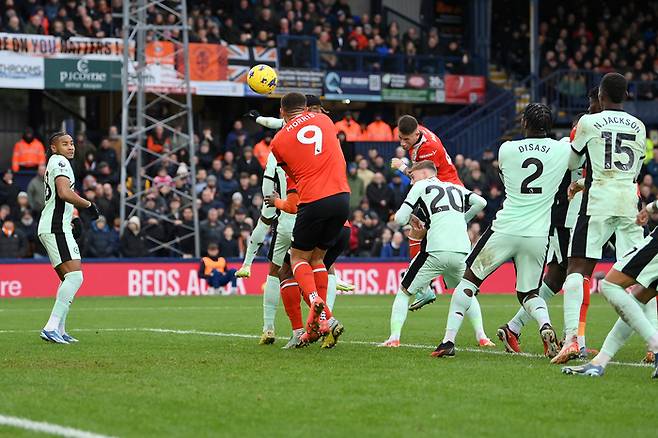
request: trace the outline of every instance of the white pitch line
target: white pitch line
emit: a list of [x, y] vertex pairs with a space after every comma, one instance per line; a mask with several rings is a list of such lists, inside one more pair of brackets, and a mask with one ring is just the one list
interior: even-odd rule
[[1, 415], [0, 413], [0, 425], [3, 425], [31, 431], [44, 433], [59, 436], [70, 438], [112, 438], [108, 436], [63, 426], [46, 422], [35, 421], [24, 418]]
[[[222, 337], [250, 339], [257, 339], [261, 336], [249, 334], [202, 331], [192, 329], [184, 330], [159, 328], [83, 328], [74, 330], [71, 332], [140, 332], [163, 333], [186, 335], [192, 335]], [[543, 355], [524, 352], [520, 353], [511, 354], [504, 351], [487, 348], [478, 349], [467, 347], [458, 347], [457, 351], [481, 354], [495, 355], [511, 357], [522, 357], [540, 359], [546, 359]], [[355, 345], [362, 345], [380, 347], [380, 342], [353, 340], [355, 341], [341, 341], [341, 343]], [[432, 345], [416, 344], [400, 344], [400, 347], [405, 348], [433, 350], [437, 347]], [[610, 361], [610, 364], [622, 366], [635, 367], [652, 367], [650, 364]], [[34, 333], [39, 330], [1, 330], [0, 334], [23, 333]]]

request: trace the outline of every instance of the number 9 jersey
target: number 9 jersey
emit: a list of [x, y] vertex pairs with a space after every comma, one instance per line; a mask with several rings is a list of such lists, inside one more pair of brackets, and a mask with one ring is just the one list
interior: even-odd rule
[[572, 153], [569, 144], [548, 138], [527, 138], [520, 140], [508, 141], [502, 144], [499, 150], [499, 168], [504, 185], [506, 194], [502, 209], [498, 211], [491, 227], [493, 231], [524, 237], [541, 237], [548, 236], [551, 223], [551, 209], [558, 189], [567, 169], [576, 168], [580, 160], [578, 156]]
[[272, 152], [276, 158], [279, 165], [283, 167], [296, 183], [300, 198], [300, 204], [305, 204], [340, 193], [350, 193], [346, 172], [346, 163], [337, 136], [336, 128], [330, 118], [324, 114], [305, 112], [289, 120], [277, 133], [272, 141]]
[[582, 204], [580, 214], [592, 216], [615, 216], [636, 217], [638, 210], [638, 196], [636, 180], [645, 156], [646, 131], [643, 122], [622, 110], [606, 110], [596, 114], [585, 115], [579, 120], [572, 146], [575, 153], [585, 156], [587, 170]]

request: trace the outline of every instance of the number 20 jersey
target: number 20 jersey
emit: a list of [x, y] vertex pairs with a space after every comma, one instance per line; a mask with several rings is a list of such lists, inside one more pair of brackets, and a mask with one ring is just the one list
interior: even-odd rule
[[288, 121], [277, 133], [272, 141], [272, 151], [279, 165], [283, 167], [296, 183], [301, 205], [340, 193], [350, 193], [346, 172], [346, 164], [337, 135], [336, 129], [330, 118], [324, 114], [305, 112]]
[[572, 145], [574, 152], [585, 156], [587, 170], [582, 204], [580, 213], [592, 216], [619, 216], [634, 217], [638, 210], [638, 197], [636, 179], [645, 155], [646, 130], [644, 124], [637, 118], [621, 110], [606, 110], [596, 114], [585, 115], [580, 119]]
[[440, 181], [437, 177], [433, 177], [415, 182], [403, 203], [413, 210], [419, 206], [426, 217], [426, 225], [428, 229], [425, 248], [425, 252], [447, 251], [467, 254], [472, 247], [467, 232], [467, 226], [465, 218], [465, 212], [468, 208], [468, 198], [472, 193], [462, 186], [447, 182]]
[[506, 194], [502, 209], [498, 211], [492, 225], [492, 231], [518, 236], [531, 237], [548, 236], [551, 222], [551, 211], [558, 188], [569, 166], [571, 150], [567, 143], [547, 138], [528, 138], [520, 140], [509, 141], [502, 144], [499, 150], [499, 166]]

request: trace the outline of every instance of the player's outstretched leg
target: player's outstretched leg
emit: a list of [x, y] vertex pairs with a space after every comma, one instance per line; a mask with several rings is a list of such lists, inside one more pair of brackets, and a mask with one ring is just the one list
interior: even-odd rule
[[419, 310], [425, 306], [434, 303], [436, 300], [436, 296], [430, 285], [424, 290], [415, 294], [415, 300], [408, 306], [408, 310], [413, 312]]
[[[514, 353], [520, 353], [521, 349], [519, 344], [519, 340], [523, 327], [533, 320], [532, 316], [521, 306], [513, 318], [506, 324], [500, 327], [497, 332], [498, 337], [503, 343], [507, 352]], [[539, 296], [547, 302], [553, 297], [555, 296], [556, 292], [543, 280], [539, 290]]]
[[582, 273], [572, 273], [567, 276], [564, 285], [564, 321], [565, 339], [564, 344], [558, 354], [552, 359], [551, 363], [562, 364], [567, 362], [572, 359], [577, 358], [580, 354], [580, 349], [578, 343], [578, 331], [580, 310], [583, 301], [584, 277]]
[[[275, 329], [274, 324], [277, 308], [279, 303], [280, 289], [280, 284], [278, 276], [274, 275], [273, 276], [271, 271], [266, 280], [263, 297], [263, 318], [264, 322], [263, 329], [263, 333], [259, 342], [262, 345], [267, 345], [275, 343]], [[275, 270], [279, 271], [277, 266]]]
[[495, 347], [495, 344], [489, 339], [484, 330], [483, 323], [482, 313], [480, 305], [478, 300], [476, 296], [473, 296], [470, 306], [466, 312], [466, 318], [470, 321], [475, 333], [476, 339], [480, 347]]
[[633, 329], [620, 318], [616, 322], [612, 329], [608, 334], [599, 353], [589, 362], [583, 365], [577, 366], [566, 366], [562, 368], [562, 373], [569, 375], [573, 375], [599, 377], [603, 376], [605, 372], [605, 368], [619, 350], [626, 342], [633, 332]]
[[243, 278], [249, 278], [251, 273], [250, 269], [254, 259], [259, 249], [263, 244], [268, 231], [270, 227], [270, 224], [266, 224], [261, 217], [258, 221], [254, 229], [251, 234], [245, 254], [245, 258], [242, 267], [235, 273], [236, 277]]
[[401, 331], [406, 319], [410, 297], [400, 288], [396, 294], [391, 312], [390, 323], [390, 335], [388, 339], [379, 346], [383, 347], [390, 347], [395, 348], [400, 346], [400, 341]]
[[463, 321], [464, 317], [472, 302], [473, 298], [477, 292], [478, 286], [467, 279], [463, 278], [455, 289], [451, 299], [448, 318], [444, 339], [430, 355], [434, 357], [449, 357], [455, 355], [455, 339]]
[[287, 316], [289, 317], [292, 329], [292, 335], [289, 341], [283, 348], [286, 349], [296, 348], [302, 346], [300, 338], [304, 332], [300, 302], [300, 290], [296, 281], [292, 278], [289, 278], [281, 282], [281, 296]]
[[544, 345], [544, 354], [550, 358], [554, 358], [557, 354], [559, 349], [557, 335], [551, 324], [547, 306], [545, 300], [535, 293], [525, 293], [517, 292], [517, 295], [525, 310], [538, 324], [540, 328], [540, 335]]
[[[658, 329], [658, 310], [656, 301], [655, 297], [643, 305], [645, 315], [655, 328]], [[648, 348], [646, 354], [642, 361], [643, 363], [654, 364], [657, 356], [650, 350]]]
[[63, 280], [59, 286], [55, 303], [51, 312], [50, 318], [41, 332], [41, 338], [47, 341], [62, 344], [69, 344], [70, 342], [64, 339], [59, 331], [60, 321], [67, 316], [71, 304], [83, 281], [83, 274], [80, 270], [67, 273], [63, 275]]

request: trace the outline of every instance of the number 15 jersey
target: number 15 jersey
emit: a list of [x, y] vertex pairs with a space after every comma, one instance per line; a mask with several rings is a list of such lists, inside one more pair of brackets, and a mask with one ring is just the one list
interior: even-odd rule
[[636, 180], [645, 155], [646, 132], [644, 124], [637, 118], [621, 110], [606, 110], [596, 114], [585, 115], [580, 119], [572, 145], [574, 152], [585, 156], [587, 168], [583, 198], [580, 213], [592, 216], [618, 216], [635, 217], [638, 211], [638, 196]]
[[330, 118], [324, 114], [305, 112], [288, 121], [277, 133], [271, 143], [272, 151], [278, 162], [295, 181], [300, 198], [300, 204], [308, 203], [340, 193], [350, 193], [346, 172], [346, 163], [337, 136], [336, 128]]
[[502, 144], [499, 150], [499, 166], [506, 193], [502, 209], [498, 211], [492, 225], [493, 231], [524, 237], [537, 237], [548, 236], [551, 220], [551, 207], [560, 184], [568, 168], [572, 153], [569, 144], [548, 138], [527, 138], [522, 140], [508, 141]]

